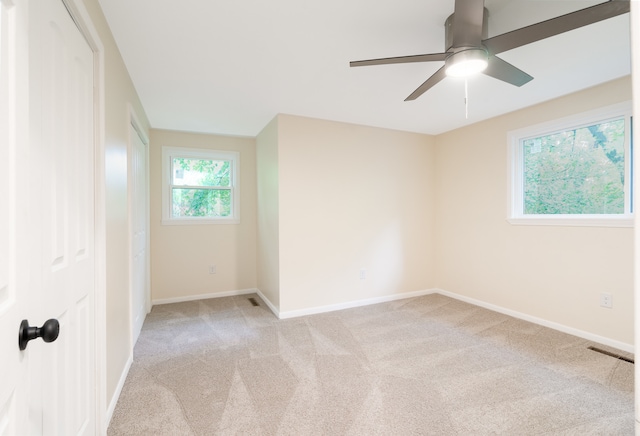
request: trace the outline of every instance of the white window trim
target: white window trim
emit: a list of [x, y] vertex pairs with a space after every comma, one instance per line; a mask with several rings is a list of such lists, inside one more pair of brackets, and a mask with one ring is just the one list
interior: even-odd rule
[[[508, 148], [507, 221], [512, 224], [519, 225], [585, 226], [614, 227], [633, 227], [633, 215], [629, 210], [631, 203], [631, 171], [630, 134], [631, 130], [630, 119], [632, 112], [632, 101], [622, 103], [605, 107], [556, 120], [508, 132]], [[594, 123], [618, 117], [625, 117], [625, 214], [567, 215], [545, 215], [523, 214], [523, 161], [521, 153], [520, 141], [527, 138], [540, 136], [572, 128], [590, 125]]]
[[[162, 225], [191, 225], [214, 224], [240, 224], [240, 183], [239, 179], [240, 163], [240, 152], [177, 147], [163, 146], [162, 149]], [[213, 160], [228, 160], [232, 162], [231, 175], [231, 187], [232, 215], [229, 217], [183, 217], [177, 218], [171, 216], [171, 165], [172, 159], [177, 157], [184, 158], [191, 158]]]

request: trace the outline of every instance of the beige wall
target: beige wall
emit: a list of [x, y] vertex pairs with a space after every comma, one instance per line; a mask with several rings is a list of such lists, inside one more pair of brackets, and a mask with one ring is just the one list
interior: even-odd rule
[[[286, 115], [278, 115], [280, 311], [286, 312], [429, 289], [435, 285], [434, 252], [435, 151], [433, 138], [424, 135]], [[360, 268], [366, 268], [367, 279], [359, 280]]]
[[[630, 78], [624, 78], [594, 88], [437, 136], [437, 197], [436, 206], [437, 286], [445, 290], [628, 344], [633, 344], [633, 228], [566, 227], [510, 225], [507, 221], [507, 131], [513, 130], [631, 99]], [[613, 293], [613, 310], [599, 307], [599, 295], [602, 291]]]
[[266, 298], [279, 310], [280, 304], [279, 279], [279, 178], [278, 155], [278, 118], [276, 117], [263, 129], [256, 139], [257, 199], [257, 286]]
[[[280, 311], [290, 311], [436, 287], [630, 344], [633, 344], [632, 229], [513, 226], [506, 223], [506, 131], [630, 99], [629, 79], [624, 79], [449, 133], [434, 137], [283, 115], [269, 124], [256, 140], [160, 131], [151, 132], [151, 248], [153, 299], [174, 298], [259, 287]], [[105, 149], [107, 238], [107, 402], [111, 401], [130, 355], [128, 210], [127, 201], [127, 104], [132, 104], [146, 131], [149, 124], [97, 0], [83, 0], [105, 48]], [[242, 156], [242, 223], [238, 225], [198, 226], [160, 226], [159, 152], [162, 145], [239, 150]], [[614, 309], [601, 309], [597, 297], [603, 291], [614, 293]], [[217, 275], [208, 275], [207, 268], [213, 261], [218, 267]], [[359, 280], [359, 268], [367, 268], [367, 280]], [[255, 171], [257, 141], [259, 167]]]
[[[151, 292], [153, 301], [185, 298], [216, 293], [238, 291], [256, 288], [256, 162], [255, 139], [167, 131], [152, 129], [150, 140], [150, 210]], [[240, 224], [186, 225], [161, 225], [161, 159], [163, 146], [199, 148], [240, 152]], [[209, 274], [209, 264], [216, 264], [217, 274]]]
[[85, 6], [104, 46], [105, 78], [105, 161], [106, 187], [106, 227], [107, 251], [106, 255], [107, 271], [106, 319], [107, 341], [107, 404], [110, 404], [131, 352], [129, 303], [129, 249], [127, 188], [127, 152], [129, 133], [128, 104], [132, 105], [142, 124], [141, 128], [148, 130], [148, 121], [112, 36], [97, 0], [84, 0]]

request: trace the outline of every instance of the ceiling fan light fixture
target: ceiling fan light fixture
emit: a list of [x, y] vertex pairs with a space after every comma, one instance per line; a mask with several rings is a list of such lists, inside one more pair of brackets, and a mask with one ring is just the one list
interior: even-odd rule
[[448, 77], [467, 77], [484, 71], [488, 65], [488, 53], [483, 49], [477, 48], [473, 48], [456, 52], [445, 59], [445, 72]]

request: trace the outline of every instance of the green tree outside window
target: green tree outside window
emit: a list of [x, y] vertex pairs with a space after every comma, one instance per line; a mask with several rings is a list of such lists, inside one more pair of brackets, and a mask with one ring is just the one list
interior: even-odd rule
[[224, 160], [212, 160], [192, 158], [172, 158], [172, 217], [227, 217], [232, 215], [231, 174], [231, 162]]
[[624, 180], [625, 176], [625, 119], [621, 118], [592, 125], [523, 140], [524, 190], [524, 214], [625, 214]]

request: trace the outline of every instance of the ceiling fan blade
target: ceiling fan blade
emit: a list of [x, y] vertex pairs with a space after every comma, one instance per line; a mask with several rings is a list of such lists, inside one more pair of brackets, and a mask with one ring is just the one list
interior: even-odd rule
[[452, 29], [453, 37], [453, 47], [475, 47], [479, 45], [482, 40], [483, 34], [484, 4], [484, 0], [455, 0], [455, 4]]
[[533, 79], [533, 77], [507, 62], [495, 56], [491, 56], [487, 67], [483, 72], [484, 74], [519, 87], [527, 83]]
[[610, 18], [629, 12], [630, 8], [630, 4], [629, 0], [611, 0], [606, 2], [525, 27], [481, 41], [491, 54], [496, 54], [572, 30]]
[[386, 58], [375, 59], [356, 61], [350, 61], [350, 67], [365, 66], [377, 65], [420, 62], [439, 61], [444, 61], [449, 54], [447, 53], [431, 53], [433, 54], [428, 54], [405, 56]]
[[430, 77], [421, 85], [410, 95], [404, 101], [411, 101], [416, 99], [428, 90], [439, 82], [446, 77], [445, 70], [446, 68], [442, 67], [437, 71]]

